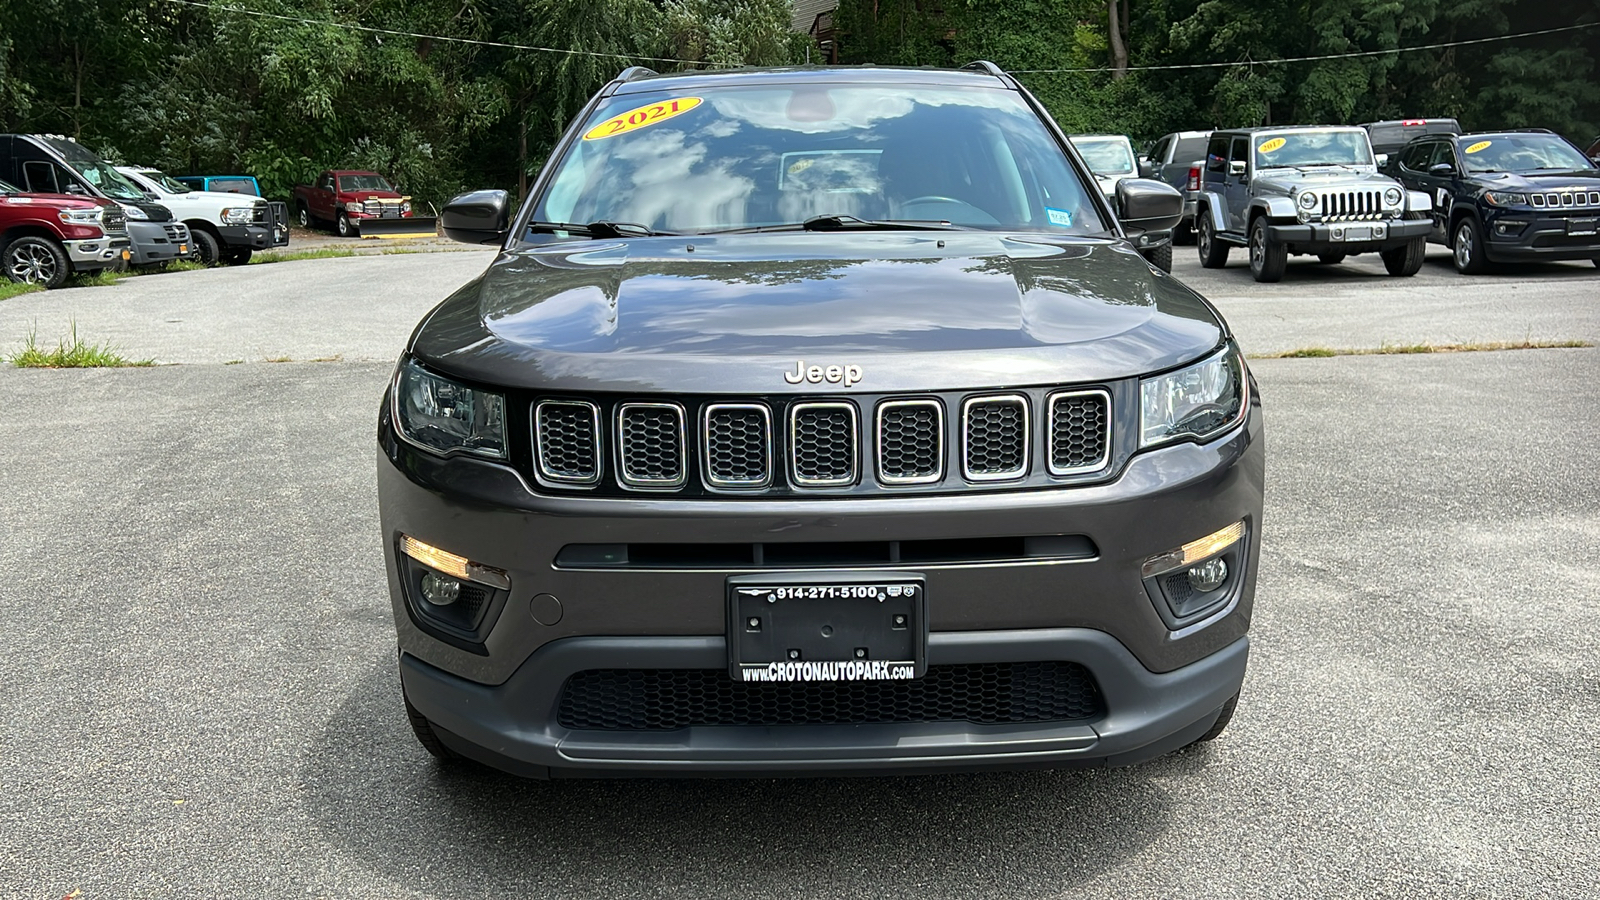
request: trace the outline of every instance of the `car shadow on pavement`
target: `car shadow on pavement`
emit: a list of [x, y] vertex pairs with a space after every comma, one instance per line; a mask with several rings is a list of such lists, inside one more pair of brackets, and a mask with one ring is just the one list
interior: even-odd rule
[[1169, 826], [1169, 801], [1157, 775], [1189, 776], [1205, 763], [1206, 749], [1192, 750], [1134, 769], [1050, 771], [886, 778], [527, 781], [470, 764], [440, 767], [416, 744], [404, 719], [393, 656], [375, 662], [308, 749], [301, 772], [306, 815], [325, 833], [331, 852], [424, 895], [478, 898], [506, 894], [575, 897], [669, 896], [808, 897], [835, 896], [1008, 896], [1049, 894], [1086, 882], [1149, 848]]

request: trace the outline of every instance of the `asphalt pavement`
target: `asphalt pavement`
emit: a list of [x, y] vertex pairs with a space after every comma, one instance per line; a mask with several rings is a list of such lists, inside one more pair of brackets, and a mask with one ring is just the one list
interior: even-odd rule
[[[394, 357], [421, 312], [484, 266], [487, 255], [455, 253], [309, 261], [161, 276], [0, 302], [0, 347], [32, 318], [44, 337], [68, 309], [84, 334], [175, 365], [126, 370], [36, 371], [0, 367], [0, 599], [0, 897], [36, 900], [164, 897], [1004, 897], [1593, 896], [1600, 893], [1600, 654], [1592, 640], [1600, 595], [1600, 477], [1595, 466], [1600, 348], [1253, 361], [1268, 414], [1269, 482], [1251, 667], [1238, 716], [1219, 741], [1131, 769], [848, 780], [524, 782], [482, 770], [440, 770], [413, 741], [401, 710], [373, 487], [375, 411]], [[1445, 340], [1594, 339], [1600, 336], [1600, 269], [1564, 264], [1468, 280], [1432, 261], [1416, 279], [1388, 279], [1365, 265], [1292, 264], [1280, 286], [1254, 286], [1242, 264], [1203, 273], [1181, 247], [1177, 272], [1217, 302], [1251, 351]]]

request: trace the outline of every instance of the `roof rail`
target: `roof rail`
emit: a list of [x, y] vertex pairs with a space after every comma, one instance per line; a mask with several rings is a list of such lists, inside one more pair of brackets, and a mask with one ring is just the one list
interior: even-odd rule
[[638, 78], [658, 75], [659, 73], [647, 67], [637, 65], [626, 68], [614, 79], [619, 82], [629, 82]]
[[1006, 73], [1002, 69], [992, 62], [985, 60], [978, 60], [961, 67], [965, 69], [978, 70], [999, 77], [1003, 77]]

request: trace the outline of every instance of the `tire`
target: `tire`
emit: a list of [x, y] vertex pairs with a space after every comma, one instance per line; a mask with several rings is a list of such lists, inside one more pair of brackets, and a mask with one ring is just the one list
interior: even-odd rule
[[23, 236], [15, 239], [6, 244], [0, 252], [0, 263], [7, 278], [12, 282], [40, 284], [48, 289], [57, 288], [63, 285], [72, 272], [70, 261], [64, 248], [54, 241], [47, 238], [32, 236]]
[[462, 760], [462, 756], [441, 742], [434, 731], [430, 721], [405, 698], [404, 703], [407, 717], [416, 738], [427, 752], [442, 763], [454, 764]]
[[1484, 257], [1481, 231], [1475, 219], [1469, 216], [1462, 219], [1457, 225], [1451, 239], [1452, 259], [1458, 272], [1465, 275], [1481, 274], [1487, 270], [1488, 264]]
[[1196, 215], [1199, 220], [1199, 226], [1196, 232], [1196, 244], [1201, 265], [1205, 268], [1223, 268], [1226, 264], [1231, 248], [1217, 239], [1208, 212], [1203, 210]]
[[1143, 254], [1150, 264], [1163, 272], [1170, 273], [1172, 268], [1172, 242], [1168, 241], [1156, 247], [1145, 250]]
[[1270, 241], [1266, 233], [1267, 219], [1263, 216], [1253, 221], [1250, 227], [1249, 242], [1250, 267], [1256, 282], [1273, 283], [1280, 281], [1286, 268], [1287, 256], [1287, 245]]
[[356, 228], [348, 217], [344, 214], [340, 213], [337, 218], [336, 229], [339, 236], [344, 237], [353, 237], [358, 235]]
[[1338, 264], [1346, 260], [1347, 254], [1342, 252], [1327, 252], [1317, 254], [1317, 257], [1320, 262], [1326, 264]]
[[296, 219], [300, 227], [308, 230], [313, 227], [314, 221], [310, 214], [307, 206], [301, 202], [296, 205]]
[[1216, 721], [1208, 730], [1188, 746], [1193, 746], [1211, 741], [1221, 735], [1231, 721], [1236, 709], [1240, 695], [1236, 694], [1224, 704]]
[[216, 266], [224, 261], [219, 240], [208, 232], [203, 230], [191, 229], [191, 234], [198, 263], [208, 267]]
[[223, 256], [223, 260], [229, 265], [244, 265], [249, 263], [253, 256], [253, 248], [242, 248], [226, 251]]
[[1402, 277], [1410, 277], [1420, 271], [1426, 252], [1426, 241], [1422, 236], [1407, 241], [1404, 245], [1380, 252], [1386, 269], [1391, 276]]

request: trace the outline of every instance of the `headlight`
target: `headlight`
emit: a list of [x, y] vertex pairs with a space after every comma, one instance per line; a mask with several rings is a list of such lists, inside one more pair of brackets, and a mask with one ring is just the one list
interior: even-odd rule
[[102, 212], [100, 208], [90, 209], [67, 209], [59, 211], [58, 216], [63, 223], [70, 225], [100, 227], [102, 223]]
[[362, 212], [364, 208], [364, 204], [359, 201], [346, 201], [343, 205], [345, 210], [349, 212]]
[[222, 209], [220, 213], [220, 220], [222, 224], [231, 225], [245, 225], [253, 221], [254, 211], [252, 207], [235, 207]]
[[1243, 362], [1237, 349], [1231, 345], [1221, 353], [1184, 369], [1141, 380], [1141, 449], [1184, 438], [1204, 439], [1228, 429], [1239, 421], [1244, 414], [1247, 390]]
[[1318, 198], [1316, 194], [1308, 191], [1300, 194], [1298, 200], [1298, 204], [1301, 209], [1308, 210], [1314, 209], [1318, 204]]
[[1396, 187], [1390, 187], [1384, 191], [1383, 198], [1385, 205], [1389, 207], [1396, 207], [1400, 205], [1404, 199], [1402, 191]]
[[401, 365], [394, 389], [394, 405], [397, 427], [402, 436], [426, 449], [442, 454], [463, 452], [499, 459], [507, 458], [503, 395], [475, 390], [426, 372], [410, 361]]
[[404, 201], [401, 205], [402, 214], [411, 212], [412, 208], [412, 204], [408, 201]]
[[1504, 206], [1523, 205], [1527, 204], [1527, 197], [1524, 193], [1493, 191], [1486, 191], [1483, 196], [1490, 205], [1504, 207]]
[[129, 220], [142, 221], [148, 220], [149, 218], [145, 211], [135, 206], [123, 205], [123, 208]]

